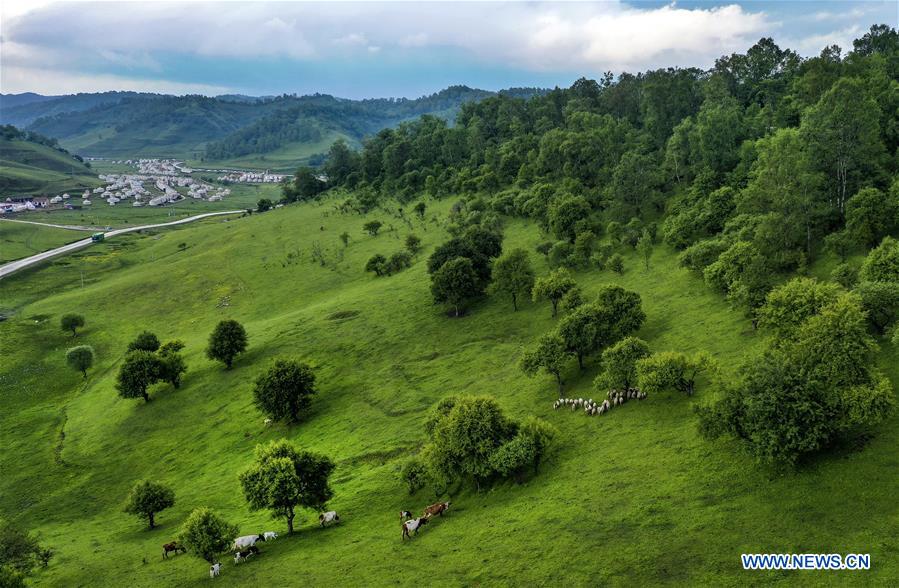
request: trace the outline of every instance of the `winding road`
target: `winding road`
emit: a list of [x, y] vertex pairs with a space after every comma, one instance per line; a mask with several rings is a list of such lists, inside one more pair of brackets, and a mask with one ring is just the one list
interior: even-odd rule
[[[89, 246], [93, 243], [92, 238], [87, 238], [22, 259], [6, 263], [0, 267], [0, 279], [20, 270], [34, 265], [51, 258]], [[201, 214], [170, 222], [137, 226], [111, 230], [104, 233], [106, 238], [147, 229], [161, 228], [183, 224], [211, 217], [244, 213], [244, 210], [212, 212]], [[15, 222], [8, 219], [0, 219], [9, 222]], [[60, 225], [46, 225], [59, 227]], [[32, 223], [36, 225], [45, 223]], [[65, 228], [75, 228], [73, 227], [61, 227]]]

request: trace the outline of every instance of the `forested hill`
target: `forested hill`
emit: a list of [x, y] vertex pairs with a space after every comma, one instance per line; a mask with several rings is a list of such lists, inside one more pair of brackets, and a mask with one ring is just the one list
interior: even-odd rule
[[[161, 156], [222, 160], [250, 155], [261, 156], [280, 149], [294, 165], [315, 153], [326, 150], [329, 143], [339, 136], [356, 145], [364, 136], [423, 114], [431, 114], [451, 121], [465, 102], [481, 100], [496, 93], [455, 85], [432, 95], [416, 99], [386, 99], [348, 100], [326, 95], [292, 96], [258, 98], [235, 95], [214, 98], [192, 95], [181, 97], [151, 94], [117, 93], [75, 95], [34, 102], [3, 109], [3, 117], [14, 122], [27, 122], [29, 129], [45, 135], [57, 137], [62, 145], [83, 155], [120, 157], [129, 156]], [[510, 95], [525, 96], [540, 94], [542, 89], [508, 89]]]
[[59, 146], [56, 140], [28, 131], [22, 131], [10, 125], [0, 126], [0, 193], [4, 197], [15, 194], [56, 194], [66, 191], [78, 191], [100, 184], [95, 174], [78, 156], [74, 156]]
[[102, 93], [83, 93], [60, 96], [46, 96], [30, 93], [14, 95], [0, 95], [0, 124], [8, 124], [23, 128], [42, 117], [85, 111], [100, 105], [114, 104], [126, 98], [142, 95], [148, 96], [152, 94], [141, 94], [134, 92], [104, 92]]

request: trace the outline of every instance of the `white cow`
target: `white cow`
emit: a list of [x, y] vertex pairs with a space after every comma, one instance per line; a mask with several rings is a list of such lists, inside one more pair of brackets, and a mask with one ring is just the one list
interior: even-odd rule
[[221, 565], [218, 561], [210, 567], [210, 577], [213, 578], [220, 575]]
[[235, 539], [232, 547], [232, 551], [239, 551], [251, 546], [254, 546], [257, 541], [266, 541], [265, 537], [262, 535], [251, 535], [247, 536], [242, 536]]
[[327, 524], [334, 522], [339, 522], [339, 515], [334, 511], [329, 511], [319, 515], [320, 526], [324, 527]]
[[266, 541], [270, 541], [275, 539], [279, 536], [276, 532], [270, 531], [269, 532], [265, 532], [264, 531], [263, 536]]
[[402, 524], [402, 539], [409, 537], [411, 540], [411, 532], [417, 534], [417, 532], [420, 527], [428, 522], [428, 517], [419, 517], [421, 518], [413, 519], [406, 521]]

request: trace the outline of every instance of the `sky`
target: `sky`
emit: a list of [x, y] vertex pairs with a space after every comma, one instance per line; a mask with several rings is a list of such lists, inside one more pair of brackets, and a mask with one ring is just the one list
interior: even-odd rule
[[457, 83], [484, 89], [567, 86], [581, 76], [597, 78], [604, 72], [640, 71], [668, 66], [710, 67], [718, 56], [744, 51], [764, 36], [805, 56], [818, 55], [823, 47], [836, 43], [845, 51], [875, 22], [898, 26], [899, 1], [815, 1], [669, 2], [652, 1], [552, 2], [192, 2], [3, 0], [0, 6], [0, 92], [55, 94], [119, 90], [216, 95], [226, 93], [261, 95], [325, 93], [348, 98], [422, 96]]

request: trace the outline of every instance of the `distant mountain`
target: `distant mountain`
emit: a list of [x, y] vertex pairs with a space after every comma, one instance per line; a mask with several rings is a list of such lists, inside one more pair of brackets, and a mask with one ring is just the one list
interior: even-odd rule
[[[497, 93], [460, 86], [452, 86], [434, 94], [418, 98], [348, 100], [320, 94], [301, 96], [256, 97], [240, 95], [223, 95], [214, 98], [194, 95], [180, 96], [126, 93], [82, 94], [4, 108], [3, 120], [28, 120], [27, 128], [43, 135], [57, 137], [61, 145], [74, 152], [87, 156], [116, 157], [171, 157], [276, 169], [293, 169], [300, 163], [317, 161], [335, 139], [342, 138], [357, 146], [365, 136], [424, 114], [430, 114], [452, 121], [464, 102], [478, 101]], [[525, 97], [538, 94], [544, 90], [523, 88], [504, 91]]]
[[144, 94], [133, 92], [106, 92], [102, 93], [83, 93], [60, 96], [43, 96], [35, 94], [3, 95], [0, 99], [0, 124], [11, 124], [23, 129], [39, 118], [54, 115], [86, 111], [100, 105], [114, 104], [128, 97], [143, 96], [155, 96], [151, 94]]
[[58, 146], [55, 139], [50, 139], [29, 131], [22, 131], [12, 126], [1, 126], [0, 131], [0, 200], [15, 194], [56, 194], [66, 191], [77, 193], [101, 184], [96, 175], [84, 162]]

